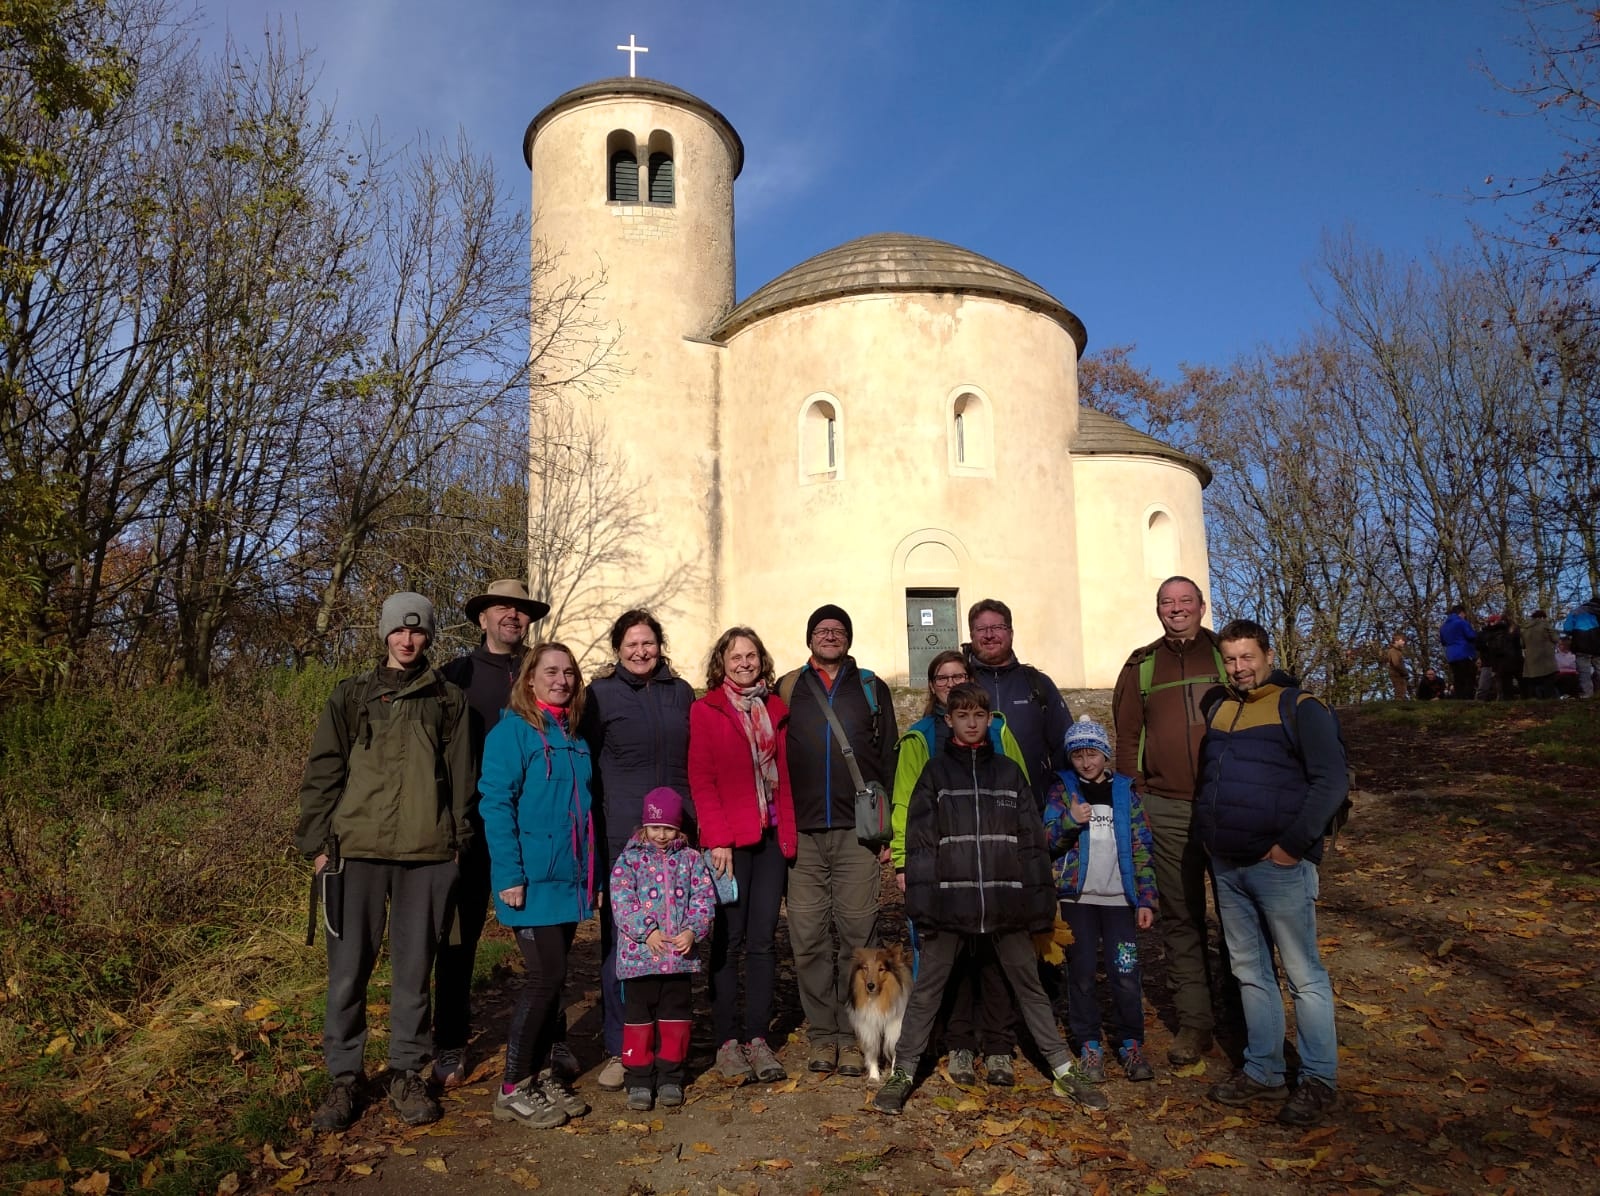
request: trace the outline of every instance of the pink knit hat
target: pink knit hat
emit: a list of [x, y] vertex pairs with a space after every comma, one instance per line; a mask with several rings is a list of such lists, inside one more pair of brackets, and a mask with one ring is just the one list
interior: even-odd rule
[[673, 789], [666, 787], [659, 787], [646, 794], [643, 803], [642, 826], [664, 826], [676, 829], [682, 829], [684, 799]]

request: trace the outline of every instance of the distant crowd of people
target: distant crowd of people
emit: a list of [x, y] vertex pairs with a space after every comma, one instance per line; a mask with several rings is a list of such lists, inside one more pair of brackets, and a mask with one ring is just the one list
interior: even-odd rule
[[[1518, 699], [1592, 698], [1600, 685], [1600, 594], [1573, 609], [1557, 629], [1544, 610], [1535, 610], [1524, 625], [1518, 625], [1512, 612], [1492, 613], [1478, 627], [1463, 604], [1450, 608], [1437, 636], [1444, 651], [1448, 677], [1428, 667], [1414, 689], [1416, 699], [1507, 700]], [[1396, 634], [1382, 654], [1394, 697], [1401, 701], [1413, 696], [1403, 636]]]
[[[576, 927], [600, 915], [602, 1052], [592, 1081], [638, 1111], [685, 1101], [697, 973], [707, 972], [717, 1072], [731, 1082], [774, 1082], [798, 1064], [813, 1073], [864, 1076], [880, 1061], [863, 1055], [854, 967], [878, 944], [886, 865], [903, 893], [917, 969], [875, 1108], [898, 1114], [943, 1045], [957, 1084], [1012, 1085], [1019, 1030], [1034, 1042], [1054, 1093], [1073, 1104], [1105, 1109], [1108, 1068], [1137, 1083], [1156, 1076], [1146, 1045], [1138, 929], [1157, 927], [1167, 955], [1177, 1024], [1166, 1058], [1181, 1067], [1212, 1052], [1217, 998], [1245, 1024], [1242, 1066], [1208, 1091], [1221, 1105], [1271, 1104], [1286, 1125], [1315, 1125], [1335, 1103], [1337, 1054], [1332, 987], [1317, 950], [1318, 864], [1349, 784], [1335, 716], [1276, 667], [1266, 629], [1244, 619], [1211, 631], [1199, 585], [1177, 576], [1158, 587], [1154, 612], [1162, 634], [1132, 652], [1116, 681], [1111, 727], [1073, 716], [1052, 678], [1017, 658], [1011, 608], [988, 598], [968, 610], [969, 643], [930, 662], [923, 716], [901, 735], [888, 686], [851, 656], [852, 618], [837, 604], [819, 605], [804, 626], [807, 663], [782, 677], [754, 628], [730, 626], [712, 648], [700, 696], [670, 665], [664, 629], [647, 610], [625, 611], [611, 628], [612, 665], [586, 683], [576, 654], [558, 641], [525, 642], [548, 608], [516, 580], [497, 581], [465, 606], [482, 642], [439, 668], [428, 661], [436, 613], [421, 594], [392, 594], [378, 616], [382, 663], [337, 685], [319, 719], [302, 787], [297, 837], [322, 903], [328, 965], [324, 1050], [330, 1080], [312, 1125], [331, 1133], [352, 1125], [366, 1100], [367, 986], [386, 935], [392, 971], [384, 1096], [407, 1124], [440, 1118], [439, 1095], [472, 1077], [470, 988], [487, 909], [514, 933], [526, 973], [507, 1023], [494, 1118], [545, 1129], [589, 1112], [562, 1010]], [[773, 1041], [780, 911], [785, 911], [806, 1040], [794, 1049]], [[1214, 988], [1206, 920], [1209, 877], [1222, 927], [1225, 983]], [[1292, 992], [1299, 1063], [1290, 1085], [1278, 967]], [[1063, 923], [1073, 931], [1064, 969], [1043, 962]], [[1101, 965], [1113, 1000], [1105, 1021], [1095, 986]]]

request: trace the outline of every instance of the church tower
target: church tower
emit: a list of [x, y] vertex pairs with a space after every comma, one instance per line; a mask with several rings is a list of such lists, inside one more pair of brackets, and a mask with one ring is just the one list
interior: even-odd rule
[[[743, 163], [743, 142], [724, 115], [686, 91], [657, 81], [626, 76], [589, 83], [562, 94], [534, 117], [525, 134], [524, 155], [532, 173], [533, 253], [558, 255], [553, 272], [535, 280], [533, 339], [542, 344], [541, 306], [564, 287], [604, 281], [567, 320], [592, 342], [615, 341], [592, 396], [573, 388], [546, 398], [535, 376], [532, 430], [535, 467], [529, 511], [535, 550], [532, 584], [551, 598], [555, 632], [592, 661], [610, 657], [602, 641], [609, 621], [628, 606], [647, 605], [665, 625], [679, 670], [695, 680], [717, 630], [722, 522], [717, 440], [720, 348], [702, 338], [733, 307], [735, 280], [733, 189]], [[562, 450], [571, 467], [538, 470], [542, 445], [597, 436], [594, 452]]]

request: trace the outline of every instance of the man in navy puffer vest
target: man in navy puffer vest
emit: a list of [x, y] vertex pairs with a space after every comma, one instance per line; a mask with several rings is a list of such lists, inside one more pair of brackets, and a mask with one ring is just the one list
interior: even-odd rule
[[[1201, 745], [1199, 786], [1195, 809], [1195, 834], [1210, 853], [1231, 968], [1240, 986], [1247, 1031], [1244, 1068], [1209, 1091], [1213, 1100], [1231, 1105], [1281, 1101], [1278, 1121], [1297, 1126], [1315, 1125], [1333, 1104], [1336, 1086], [1337, 1048], [1331, 981], [1318, 955], [1315, 908], [1323, 843], [1328, 825], [1347, 795], [1349, 778], [1336, 717], [1320, 701], [1296, 691], [1294, 678], [1275, 670], [1267, 632], [1256, 623], [1237, 619], [1219, 632], [1220, 649], [1230, 685], [1206, 698], [1207, 728]], [[1273, 963], [1274, 945], [1288, 979], [1296, 1011], [1299, 1082], [1286, 1101], [1284, 1050], [1285, 1017]]]

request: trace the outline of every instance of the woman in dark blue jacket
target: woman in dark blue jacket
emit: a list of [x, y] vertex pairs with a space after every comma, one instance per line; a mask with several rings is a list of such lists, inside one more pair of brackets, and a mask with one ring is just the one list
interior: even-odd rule
[[[608, 673], [596, 677], [587, 689], [582, 731], [594, 759], [596, 772], [596, 802], [605, 850], [604, 871], [618, 858], [640, 824], [644, 795], [659, 787], [672, 788], [685, 799], [685, 818], [694, 821], [688, 778], [689, 711], [695, 699], [693, 687], [674, 673], [665, 654], [666, 641], [660, 624], [648, 611], [635, 609], [621, 614], [611, 629], [610, 640], [617, 662]], [[610, 909], [602, 904], [601, 921], [603, 959], [601, 981], [605, 1059], [596, 1081], [604, 1090], [620, 1090], [625, 1082], [621, 1060], [623, 1024], [621, 990], [615, 975], [615, 936]]]

